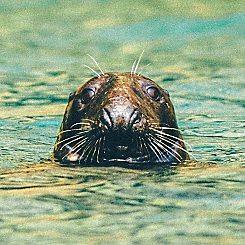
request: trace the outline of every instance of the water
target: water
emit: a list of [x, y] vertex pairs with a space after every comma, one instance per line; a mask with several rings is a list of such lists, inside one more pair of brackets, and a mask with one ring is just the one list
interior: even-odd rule
[[[244, 172], [243, 167], [245, 151], [244, 111], [245, 97], [243, 52], [244, 48], [244, 15], [242, 11], [242, 1], [189, 1], [189, 6], [183, 1], [161, 1], [155, 2], [131, 1], [127, 4], [113, 1], [64, 1], [4, 1], [0, 3], [1, 24], [0, 93], [0, 147], [1, 151], [0, 166], [0, 243], [27, 244], [31, 243], [114, 244], [136, 243], [197, 244], [244, 244]], [[158, 168], [138, 170], [115, 167], [106, 168], [80, 167], [69, 168], [48, 161], [62, 117], [69, 93], [93, 75], [82, 64], [93, 65], [86, 54], [94, 55], [106, 71], [129, 71], [134, 60], [144, 49], [145, 53], [141, 63], [142, 73], [156, 81], [169, 91], [174, 103], [179, 124], [185, 138], [192, 146], [197, 162], [193, 161], [173, 168]]]

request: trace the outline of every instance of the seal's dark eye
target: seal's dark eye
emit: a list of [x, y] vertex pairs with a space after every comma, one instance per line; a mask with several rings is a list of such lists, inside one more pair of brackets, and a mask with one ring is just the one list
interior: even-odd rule
[[158, 100], [160, 97], [160, 92], [158, 88], [152, 86], [147, 88], [147, 92], [150, 97], [155, 100]]
[[94, 97], [95, 93], [95, 91], [91, 88], [86, 88], [82, 91], [81, 96], [81, 101], [84, 105], [85, 104], [89, 103], [92, 98]]

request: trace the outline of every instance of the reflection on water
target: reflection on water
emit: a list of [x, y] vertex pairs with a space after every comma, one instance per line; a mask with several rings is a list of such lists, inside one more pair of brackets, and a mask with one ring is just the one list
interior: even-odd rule
[[[216, 243], [242, 244], [243, 233], [244, 197], [243, 193], [244, 179], [244, 114], [245, 93], [244, 82], [244, 64], [241, 55], [243, 51], [244, 31], [242, 27], [244, 16], [241, 12], [241, 1], [234, 1], [209, 3], [204, 1], [190, 1], [191, 7], [184, 1], [171, 1], [146, 2], [132, 1], [128, 4], [109, 1], [61, 1], [11, 1], [0, 2], [2, 55], [0, 62], [0, 147], [1, 151], [0, 166], [0, 242], [5, 243], [79, 243], [170, 243]], [[62, 166], [49, 160], [52, 149], [69, 93], [92, 76], [91, 72], [83, 68], [83, 64], [91, 65], [85, 54], [89, 53], [96, 56], [105, 70], [128, 71], [136, 57], [141, 53], [143, 48], [146, 54], [142, 61], [140, 71], [156, 81], [170, 92], [184, 137], [192, 146], [197, 162], [191, 161], [179, 166], [140, 169], [113, 167], [74, 167]]]

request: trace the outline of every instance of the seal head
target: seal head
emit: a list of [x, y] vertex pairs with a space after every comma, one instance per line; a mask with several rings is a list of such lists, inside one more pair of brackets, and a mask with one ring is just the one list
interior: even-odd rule
[[84, 165], [113, 163], [164, 163], [181, 162], [188, 158], [188, 154], [181, 135], [177, 125], [174, 109], [167, 91], [163, 89], [150, 79], [140, 75], [127, 73], [107, 73], [98, 77], [94, 77], [82, 86], [75, 92], [70, 94], [69, 100], [54, 149], [54, 156], [63, 163], [79, 163]]

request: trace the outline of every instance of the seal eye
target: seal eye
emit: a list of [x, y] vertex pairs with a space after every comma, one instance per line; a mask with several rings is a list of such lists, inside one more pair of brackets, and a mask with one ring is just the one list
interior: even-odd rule
[[86, 88], [82, 91], [81, 96], [81, 101], [84, 105], [85, 104], [89, 103], [92, 98], [94, 97], [95, 93], [95, 91], [91, 88]]
[[95, 93], [93, 89], [91, 88], [86, 88], [82, 91], [81, 96], [81, 102], [85, 104], [89, 103], [92, 98], [93, 98]]
[[158, 88], [151, 86], [147, 88], [147, 92], [150, 97], [155, 100], [158, 100], [160, 97], [160, 92]]

